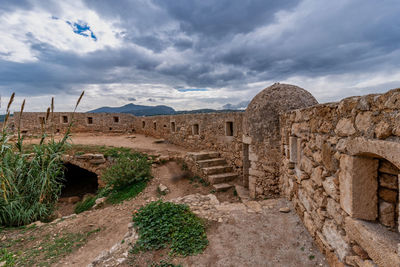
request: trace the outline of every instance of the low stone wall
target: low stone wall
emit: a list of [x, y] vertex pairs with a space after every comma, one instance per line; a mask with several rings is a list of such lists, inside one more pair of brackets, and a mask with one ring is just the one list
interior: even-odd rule
[[[131, 132], [133, 126], [134, 116], [129, 114], [105, 113], [76, 113], [74, 114], [70, 112], [55, 112], [52, 119], [51, 115], [46, 124], [48, 131], [61, 132], [65, 132], [72, 119], [74, 120], [73, 128], [73, 132], [102, 132], [106, 133], [115, 132]], [[46, 119], [46, 113], [42, 112], [24, 112], [22, 115], [20, 120], [20, 112], [15, 112], [13, 119], [9, 126], [13, 130], [17, 129], [20, 121], [21, 133], [34, 135], [41, 133], [42, 129], [41, 125]]]
[[398, 249], [400, 238], [398, 226], [399, 217], [399, 186], [398, 179], [400, 163], [400, 88], [381, 95], [369, 95], [344, 99], [338, 103], [324, 104], [285, 113], [280, 118], [282, 140], [281, 144], [282, 154], [280, 183], [282, 192], [294, 203], [297, 212], [323, 252], [327, 255], [329, 261], [332, 266], [343, 266], [344, 263], [353, 266], [368, 266], [373, 263], [379, 266], [400, 266], [400, 255]]
[[174, 144], [188, 148], [194, 151], [206, 150], [207, 151], [216, 151], [220, 152], [221, 156], [225, 158], [231, 166], [234, 166], [238, 174], [242, 174], [242, 126], [243, 112], [233, 112], [230, 113], [185, 114], [181, 115], [165, 116], [136, 117], [134, 123], [134, 130], [138, 133], [164, 139]]

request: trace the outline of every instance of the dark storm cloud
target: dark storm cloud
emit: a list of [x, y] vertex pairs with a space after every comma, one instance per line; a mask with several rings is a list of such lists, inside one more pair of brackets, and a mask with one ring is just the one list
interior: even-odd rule
[[[251, 1], [235, 0], [199, 0], [195, 1], [177, 0], [130, 1], [84, 0], [86, 7], [96, 12], [101, 18], [112, 22], [114, 27], [123, 30], [115, 34], [122, 44], [116, 47], [104, 47], [92, 52], [62, 51], [44, 42], [38, 41], [33, 33], [27, 33], [28, 43], [38, 59], [34, 62], [17, 63], [4, 59], [0, 60], [0, 90], [5, 91], [11, 88], [27, 95], [39, 95], [48, 92], [68, 92], [80, 85], [122, 83], [159, 83], [175, 88], [218, 88], [227, 87], [231, 90], [240, 90], [249, 83], [271, 80], [278, 81], [301, 75], [312, 78], [322, 76], [395, 70], [400, 68], [400, 15], [400, 2], [396, 0], [355, 0], [351, 1], [285, 0], [255, 0]], [[31, 10], [35, 8], [49, 11], [51, 16], [62, 18], [62, 10], [55, 1], [18, 1], [2, 0], [0, 12], [11, 12], [18, 9]], [[0, 58], [8, 53], [0, 51]], [[86, 24], [87, 29], [92, 29], [93, 25]], [[339, 95], [344, 92], [335, 92]]]

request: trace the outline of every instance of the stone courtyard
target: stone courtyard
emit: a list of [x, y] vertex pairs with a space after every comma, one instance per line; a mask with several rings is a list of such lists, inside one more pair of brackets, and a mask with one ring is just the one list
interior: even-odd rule
[[[86, 134], [94, 144], [111, 143], [122, 146], [137, 143], [136, 148], [144, 151], [158, 145], [166, 161], [179, 159], [185, 161], [191, 171], [211, 183], [216, 192], [220, 188], [235, 189], [241, 202], [232, 204], [222, 203], [210, 195], [203, 196], [190, 194], [176, 198], [172, 201], [188, 203], [199, 215], [223, 225], [214, 232], [219, 241], [211, 242], [211, 248], [228, 246], [231, 254], [227, 255], [222, 251], [210, 261], [207, 257], [196, 258], [197, 265], [190, 257], [185, 264], [191, 266], [235, 266], [234, 262], [246, 257], [245, 266], [311, 266], [310, 262], [298, 257], [296, 262], [288, 260], [299, 252], [286, 247], [295, 240], [306, 240], [310, 235], [330, 266], [400, 266], [399, 186], [400, 162], [400, 89], [391, 90], [386, 93], [346, 98], [336, 103], [319, 104], [309, 92], [296, 86], [276, 83], [260, 92], [251, 102], [244, 112], [138, 117], [127, 114], [95, 114], [77, 113], [72, 141], [77, 142]], [[33, 136], [41, 130], [35, 126], [43, 117], [43, 113], [24, 113], [21, 118], [21, 131], [28, 136]], [[119, 246], [102, 253], [92, 264], [122, 264], [125, 260]], [[62, 133], [71, 119], [71, 113], [57, 113], [55, 124], [58, 133]], [[297, 225], [297, 220], [301, 221], [308, 233], [304, 234], [296, 225], [292, 232], [283, 233], [282, 224]], [[106, 164], [106, 159], [87, 157], [85, 164], [74, 158], [67, 159], [89, 169], [91, 160], [102, 160], [101, 164]], [[251, 244], [250, 236], [257, 237], [257, 245], [250, 250], [237, 245], [241, 242]], [[312, 265], [325, 265], [325, 260], [314, 250]], [[134, 140], [144, 140], [147, 136], [158, 139], [158, 143], [143, 144]], [[10, 121], [10, 128], [15, 129], [20, 114], [15, 112], [14, 121]], [[298, 215], [282, 213], [278, 210], [287, 207]], [[236, 238], [228, 237], [231, 227], [235, 228]], [[248, 223], [248, 229], [243, 230], [247, 235], [238, 233]], [[258, 225], [251, 224], [253, 216]], [[295, 246], [303, 247], [300, 241]], [[135, 233], [130, 234], [134, 241]], [[97, 167], [92, 172], [100, 171]]]

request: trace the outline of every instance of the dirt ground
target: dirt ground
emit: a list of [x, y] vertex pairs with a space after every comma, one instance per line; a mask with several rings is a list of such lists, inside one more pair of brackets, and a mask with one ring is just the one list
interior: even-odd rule
[[[311, 237], [293, 210], [288, 213], [279, 213], [279, 208], [286, 206], [290, 207], [290, 203], [283, 199], [273, 200], [273, 205], [259, 213], [251, 213], [244, 211], [235, 211], [231, 212], [227, 221], [222, 223], [214, 223], [207, 231], [209, 246], [202, 254], [185, 258], [174, 259], [174, 263], [179, 263], [185, 266], [328, 266], [323, 257], [314, 244]], [[133, 211], [151, 199], [160, 197], [157, 191], [157, 186], [161, 183], [167, 186], [171, 192], [161, 198], [167, 200], [191, 194], [198, 193], [205, 195], [213, 193], [211, 186], [204, 186], [186, 179], [172, 179], [183, 175], [180, 165], [173, 161], [153, 168], [153, 178], [144, 191], [139, 194], [136, 198], [117, 205], [111, 206], [96, 210], [87, 211], [75, 216], [61, 220], [57, 223], [41, 226], [42, 231], [50, 234], [65, 231], [74, 231], [96, 229], [101, 229], [89, 237], [87, 243], [80, 248], [65, 257], [53, 266], [86, 266], [104, 251], [110, 250], [113, 245], [121, 241], [128, 230], [128, 225], [131, 221]], [[142, 152], [171, 153], [187, 153], [186, 149], [165, 143], [155, 144], [156, 139], [135, 134], [135, 139], [131, 136], [117, 135], [112, 136], [104, 135], [77, 134], [72, 137], [73, 144], [96, 145], [101, 145], [132, 148]], [[236, 203], [240, 201], [232, 191], [215, 193], [220, 202], [231, 202]], [[148, 266], [143, 263], [135, 266]]]

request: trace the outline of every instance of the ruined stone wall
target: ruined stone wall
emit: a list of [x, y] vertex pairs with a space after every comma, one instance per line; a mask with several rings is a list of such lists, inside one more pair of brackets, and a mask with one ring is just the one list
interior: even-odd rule
[[135, 132], [167, 140], [168, 142], [188, 148], [193, 151], [198, 151], [202, 150], [209, 151], [217, 151], [227, 160], [230, 165], [234, 167], [237, 173], [241, 175], [242, 159], [242, 126], [243, 112], [233, 112], [231, 113], [187, 114], [166, 116], [136, 117], [134, 125]]
[[[74, 113], [74, 119], [73, 132], [102, 132], [106, 133], [111, 132], [131, 132], [133, 126], [134, 116], [127, 114], [99, 113]], [[21, 131], [25, 134], [37, 134], [41, 132], [41, 121], [44, 121], [46, 117], [46, 113], [38, 112], [23, 112], [21, 119]], [[54, 120], [50, 117], [47, 123], [47, 127], [50, 132], [53, 128], [55, 132], [65, 132], [70, 122], [71, 122], [73, 113], [69, 112], [54, 112]], [[13, 122], [8, 126], [14, 130], [18, 127], [20, 112], [14, 113]]]
[[344, 263], [353, 266], [368, 266], [372, 263], [382, 266], [400, 266], [400, 236], [398, 227], [399, 215], [399, 184], [400, 150], [400, 89], [394, 89], [385, 94], [346, 98], [338, 103], [324, 104], [285, 113], [280, 117], [282, 154], [280, 183], [282, 192], [292, 201], [298, 214], [322, 251], [326, 254], [331, 266], [343, 266]]

